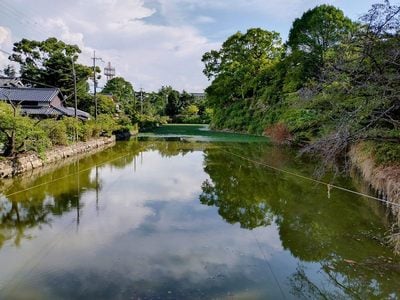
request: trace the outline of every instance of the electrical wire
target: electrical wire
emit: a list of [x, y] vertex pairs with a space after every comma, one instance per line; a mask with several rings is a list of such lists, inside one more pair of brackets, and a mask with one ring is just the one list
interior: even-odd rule
[[270, 165], [266, 163], [250, 159], [239, 154], [228, 151], [222, 148], [218, 148], [223, 152], [240, 158], [259, 165], [266, 167], [279, 172], [284, 173], [313, 182], [319, 184], [327, 186], [328, 190], [328, 193], [330, 193], [331, 189], [336, 189], [351, 193], [360, 196], [375, 200], [384, 203], [388, 205], [392, 205], [400, 208], [400, 204], [386, 200], [382, 199], [363, 193], [332, 184], [319, 180], [309, 177], [305, 176], [289, 171], [279, 168]]
[[25, 27], [28, 26], [30, 30], [34, 31], [40, 35], [49, 36], [50, 34], [49, 30], [41, 26], [39, 26], [39, 23], [30, 16], [19, 10], [10, 3], [4, 3], [0, 2], [0, 5], [2, 9], [1, 11], [4, 13], [8, 14], [11, 18], [21, 24]]
[[77, 175], [83, 172], [89, 171], [90, 170], [94, 168], [92, 167], [99, 167], [106, 164], [114, 161], [128, 156], [132, 154], [133, 153], [126, 153], [126, 154], [119, 156], [118, 157], [101, 163], [94, 166], [88, 167], [90, 168], [83, 169], [78, 172], [71, 173], [67, 175], [48, 181], [31, 187], [18, 191], [11, 193], [2, 195], [5, 197], [9, 197], [12, 196], [35, 189], [42, 186], [64, 179], [69, 177]]
[[282, 288], [278, 280], [276, 275], [275, 274], [271, 265], [267, 259], [265, 254], [263, 250], [262, 249], [261, 245], [254, 232], [253, 231], [254, 237], [261, 253], [264, 259], [264, 260], [269, 268], [270, 271], [275, 281], [275, 282], [279, 289], [282, 296], [282, 299], [286, 299], [285, 293], [284, 293]]
[[[18, 280], [19, 275], [21, 279], [25, 277], [36, 268], [43, 259], [59, 244], [59, 242], [65, 238], [65, 233], [72, 225], [76, 223], [77, 219], [73, 218], [67, 225], [63, 227], [60, 233], [55, 234], [55, 238], [48, 243], [43, 246], [37, 253], [30, 258], [28, 263], [23, 265], [17, 273], [16, 271], [16, 275], [11, 278], [5, 286], [9, 286], [14, 281]], [[103, 194], [112, 188], [115, 184], [119, 182], [119, 179], [124, 175], [122, 174], [117, 178], [109, 185], [107, 189], [103, 190]], [[17, 282], [16, 286], [12, 287], [9, 291], [6, 291], [6, 294], [11, 294], [17, 289], [19, 284]], [[110, 161], [113, 161], [124, 157], [127, 155], [124, 155]], [[22, 273], [23, 269], [27, 269], [27, 272]], [[111, 162], [109, 161], [104, 163]], [[99, 164], [101, 165], [105, 163]]]

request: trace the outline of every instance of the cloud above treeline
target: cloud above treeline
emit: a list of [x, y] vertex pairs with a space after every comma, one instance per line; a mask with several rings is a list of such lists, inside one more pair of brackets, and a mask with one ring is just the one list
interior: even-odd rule
[[[218, 48], [225, 38], [239, 30], [254, 26], [259, 26], [287, 34], [291, 21], [305, 10], [323, 2], [316, 0], [307, 1], [303, 0], [200, 0], [84, 0], [58, 1], [50, 0], [5, 0], [0, 3], [0, 49], [11, 51], [12, 43], [24, 38], [42, 40], [50, 36], [54, 36], [68, 43], [77, 44], [82, 49], [81, 62], [90, 65], [93, 51], [105, 61], [99, 65], [104, 66], [109, 60], [116, 68], [117, 74], [132, 82], [136, 89], [142, 87], [146, 90], [156, 90], [163, 85], [170, 85], [179, 90], [198, 92], [203, 90], [208, 84], [202, 70], [201, 58], [204, 52]], [[0, 52], [0, 68], [7, 63], [5, 54]], [[332, 0], [334, 5], [345, 0]]]

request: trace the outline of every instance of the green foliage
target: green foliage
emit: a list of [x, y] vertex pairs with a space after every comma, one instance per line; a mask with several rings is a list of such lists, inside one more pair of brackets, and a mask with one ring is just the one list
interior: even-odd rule
[[45, 132], [47, 136], [50, 140], [53, 146], [54, 145], [67, 145], [69, 141], [68, 142], [67, 128], [65, 123], [61, 121], [57, 121], [52, 119], [47, 119], [39, 122], [39, 127]]
[[400, 144], [398, 143], [376, 143], [375, 148], [375, 159], [378, 164], [399, 164], [400, 160]]
[[290, 131], [291, 141], [307, 146], [304, 151], [320, 155], [328, 162], [337, 161], [351, 145], [366, 140], [380, 141], [375, 150], [382, 158], [382, 162], [398, 160], [397, 146], [400, 142], [398, 131], [400, 122], [400, 84], [398, 45], [400, 45], [400, 11], [399, 7], [386, 2], [374, 5], [369, 12], [356, 23], [345, 17], [342, 11], [330, 5], [320, 5], [306, 12], [292, 24], [287, 44], [282, 46], [278, 34], [260, 29], [250, 29], [245, 34], [238, 32], [227, 39], [218, 51], [214, 50], [205, 53], [202, 60], [205, 66], [204, 73], [212, 82], [207, 89], [207, 107], [212, 108], [211, 126], [215, 128], [262, 134], [266, 128], [275, 128], [273, 124], [280, 124]]
[[100, 114], [95, 122], [98, 127], [99, 133], [102, 135], [107, 136], [111, 136], [113, 131], [118, 130], [119, 128], [119, 126], [113, 117], [107, 114]]
[[28, 117], [21, 116], [17, 108], [14, 110], [12, 106], [3, 102], [0, 102], [0, 141], [4, 146], [4, 156], [10, 156], [20, 152], [31, 151], [35, 151], [41, 153], [51, 144], [49, 139], [44, 131], [40, 127], [36, 126], [36, 121]]
[[7, 65], [3, 70], [4, 75], [8, 77], [14, 78], [16, 75], [16, 71], [14, 67], [15, 66], [10, 65]]
[[[116, 113], [116, 105], [113, 100], [112, 97], [104, 95], [99, 94], [97, 96], [98, 114], [107, 114], [112, 115]], [[91, 114], [94, 115], [94, 111], [95, 110], [91, 111]]]
[[62, 119], [62, 123], [64, 124], [66, 130], [66, 134], [69, 142], [74, 142], [78, 140], [79, 138], [80, 133], [82, 129], [83, 125], [82, 121], [81, 121], [78, 119], [70, 117], [67, 117]]
[[283, 52], [281, 40], [278, 33], [264, 30], [257, 28], [250, 29], [244, 34], [240, 32], [233, 35], [226, 40], [219, 51], [212, 51], [205, 53], [202, 60], [205, 65], [204, 73], [209, 79], [213, 79], [212, 84], [206, 89], [207, 95], [208, 106], [213, 109], [212, 126], [218, 128], [227, 128], [242, 131], [249, 131], [253, 118], [254, 111], [260, 106], [264, 105], [264, 101], [260, 102], [258, 100], [263, 92], [263, 87], [269, 84], [273, 80], [273, 70], [278, 62]]
[[[72, 61], [74, 61], [77, 80], [77, 85], [80, 92], [78, 97], [87, 92], [87, 80], [93, 73], [93, 68], [76, 63], [79, 55], [81, 51], [77, 45], [69, 45], [52, 37], [43, 41], [39, 41], [24, 39], [18, 42], [14, 43], [13, 53], [10, 58], [13, 61], [19, 63], [21, 76], [22, 80], [30, 84], [41, 86], [42, 83], [47, 85], [59, 87], [64, 95], [72, 95], [74, 86], [72, 72]], [[72, 104], [72, 97], [69, 97], [69, 104]], [[99, 68], [96, 72], [100, 72]]]
[[[134, 111], [138, 110], [137, 103], [135, 97], [135, 93], [132, 84], [121, 77], [115, 77], [108, 81], [102, 91], [102, 94], [112, 96], [116, 103], [118, 103], [122, 112], [128, 115], [132, 114]], [[106, 113], [108, 112], [103, 112]]]
[[297, 18], [294, 22], [290, 31], [287, 45], [291, 48], [291, 53], [288, 58], [292, 67], [288, 71], [285, 85], [287, 91], [295, 91], [306, 83], [308, 79], [315, 78], [320, 76], [320, 71], [324, 66], [328, 57], [333, 53], [347, 35], [355, 28], [355, 24], [351, 20], [345, 16], [341, 10], [329, 5], [320, 5], [304, 13], [301, 18]]

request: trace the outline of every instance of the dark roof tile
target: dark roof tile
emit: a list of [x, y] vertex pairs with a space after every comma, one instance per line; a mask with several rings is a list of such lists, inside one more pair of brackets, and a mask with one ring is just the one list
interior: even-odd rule
[[0, 99], [4, 99], [14, 101], [30, 101], [45, 102], [49, 102], [56, 96], [60, 93], [60, 90], [56, 88], [0, 88]]

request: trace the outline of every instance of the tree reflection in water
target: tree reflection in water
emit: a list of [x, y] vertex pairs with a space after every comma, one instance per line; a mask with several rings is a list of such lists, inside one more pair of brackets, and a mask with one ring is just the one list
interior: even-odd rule
[[[239, 223], [242, 228], [251, 229], [268, 226], [274, 221], [277, 226], [282, 246], [298, 259], [299, 264], [295, 272], [289, 278], [292, 294], [297, 297], [324, 299], [343, 298], [359, 298], [364, 299], [372, 297], [388, 299], [400, 294], [400, 287], [395, 278], [400, 279], [400, 260], [393, 255], [392, 249], [385, 243], [385, 216], [383, 210], [372, 209], [362, 198], [358, 198], [353, 195], [333, 190], [328, 200], [325, 187], [317, 186], [298, 178], [273, 171], [216, 149], [205, 150], [204, 170], [209, 174], [210, 179], [203, 182], [200, 202], [205, 205], [217, 207], [221, 217], [229, 223]], [[307, 175], [312, 174], [312, 169], [305, 169], [301, 161], [283, 159], [287, 164], [282, 164], [274, 159], [278, 155], [273, 151], [280, 151], [281, 158], [283, 151], [250, 144], [230, 147], [229, 151], [251, 159], [290, 170]], [[317, 273], [323, 274], [324, 281], [313, 270], [307, 271], [307, 263], [320, 265]], [[338, 178], [340, 185], [351, 184], [348, 180]]]
[[[99, 193], [102, 189], [102, 167], [122, 169], [131, 164], [134, 173], [141, 151], [155, 151], [163, 157], [182, 156], [193, 151], [202, 151], [204, 155], [204, 170], [210, 177], [201, 185], [202, 191], [199, 197], [201, 204], [216, 208], [220, 216], [230, 224], [238, 223], [242, 228], [255, 231], [271, 225], [275, 226], [284, 252], [297, 263], [286, 282], [295, 298], [381, 298], [388, 299], [399, 297], [400, 261], [384, 243], [387, 226], [384, 221], [385, 216], [383, 211], [362, 199], [340, 191], [332, 191], [330, 200], [325, 187], [317, 186], [301, 179], [273, 171], [222, 151], [219, 147], [228, 147], [229, 151], [251, 159], [306, 175], [313, 174], [313, 165], [296, 159], [289, 153], [257, 143], [231, 143], [227, 144], [190, 142], [179, 139], [175, 141], [150, 140], [138, 142], [119, 143], [113, 148], [79, 160], [79, 176], [67, 176], [78, 172], [78, 163], [72, 164], [29, 180], [25, 178], [15, 179], [13, 188], [7, 190], [7, 194], [23, 190], [31, 186], [42, 185], [34, 190], [0, 198], [0, 248], [8, 243], [17, 246], [25, 239], [32, 238], [29, 233], [32, 228], [51, 225], [55, 218], [69, 212], [78, 211], [91, 202], [80, 201], [88, 191], [96, 191], [96, 209], [99, 213]], [[349, 179], [339, 179], [339, 184], [351, 187]], [[96, 168], [102, 162], [108, 162]], [[64, 177], [58, 181], [54, 179]]]
[[[51, 170], [44, 174], [33, 178], [27, 177], [14, 178], [12, 188], [3, 187], [6, 194], [11, 196], [5, 196], [0, 193], [0, 249], [9, 241], [14, 245], [18, 247], [23, 239], [29, 239], [33, 237], [26, 233], [29, 229], [46, 225], [51, 226], [52, 221], [56, 217], [72, 211], [76, 211], [75, 222], [79, 225], [80, 210], [84, 205], [80, 201], [84, 194], [91, 191], [96, 191], [96, 209], [98, 209], [98, 195], [102, 188], [101, 180], [98, 175], [98, 171], [105, 167], [122, 168], [131, 163], [139, 154], [143, 150], [137, 142], [121, 143], [114, 147], [93, 155], [77, 160], [73, 163], [55, 170]], [[104, 162], [108, 162], [98, 167], [95, 166]], [[38, 186], [38, 187], [27, 191], [28, 188]]]

